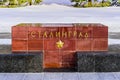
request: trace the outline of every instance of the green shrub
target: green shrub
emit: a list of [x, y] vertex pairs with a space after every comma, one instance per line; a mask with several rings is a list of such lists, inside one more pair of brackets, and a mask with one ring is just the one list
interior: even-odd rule
[[21, 5], [23, 3], [27, 2], [27, 0], [18, 0], [18, 4]]
[[71, 0], [71, 2], [75, 2], [75, 6], [74, 4], [75, 7], [79, 7], [82, 0]]
[[92, 2], [88, 2], [88, 7], [92, 7], [93, 6]]
[[110, 6], [110, 2], [108, 1], [106, 2], [101, 3], [103, 2], [96, 3], [98, 2], [93, 3], [89, 2], [83, 6], [86, 7], [106, 7]]
[[118, 0], [118, 3], [120, 3], [120, 0]]
[[41, 0], [35, 0], [35, 3], [38, 4], [43, 1]]
[[[33, 2], [32, 4], [32, 0], [10, 0], [9, 1], [9, 5], [15, 5], [19, 6], [24, 3], [27, 2], [30, 4], [28, 5], [37, 4], [41, 2], [43, 1], [41, 0], [35, 0], [34, 4]], [[4, 2], [0, 2], [0, 5], [2, 5], [6, 2], [9, 0], [7, 0], [2, 1]], [[0, 7], [1, 7], [2, 6], [0, 6]], [[3, 6], [3, 7], [4, 7], [5, 6]]]
[[[80, 6], [80, 5], [83, 1], [87, 1], [85, 0], [71, 0], [71, 2], [75, 2], [75, 5], [73, 6], [78, 7], [106, 7], [110, 6], [110, 1], [100, 2], [96, 2], [98, 1], [93, 2], [93, 3], [89, 1], [90, 2], [86, 2], [88, 3], [83, 6]], [[119, 1], [120, 1], [120, 0], [119, 0]]]
[[101, 3], [103, 2], [98, 3], [102, 6], [100, 7], [106, 7], [110, 6], [110, 2], [106, 1], [108, 2], [106, 2]]
[[2, 3], [4, 2], [0, 2], [0, 5], [4, 4]]
[[9, 2], [9, 5], [14, 5], [15, 4], [15, 0], [9, 0], [10, 4]]

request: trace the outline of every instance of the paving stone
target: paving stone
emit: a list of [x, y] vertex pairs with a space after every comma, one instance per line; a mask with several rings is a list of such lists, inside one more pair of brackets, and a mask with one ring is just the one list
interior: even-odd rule
[[100, 79], [99, 79], [97, 74], [95, 73], [78, 73], [79, 79], [80, 80], [102, 80]]
[[[0, 80], [119, 80], [120, 78], [120, 72], [116, 72], [102, 73], [92, 73], [94, 72], [90, 73], [65, 73], [61, 72], [63, 73], [0, 73]], [[62, 76], [67, 76], [65, 77]]]
[[71, 73], [63, 73], [63, 79], [61, 80], [79, 80], [78, 73], [73, 73], [75, 72]]
[[99, 73], [101, 74], [98, 74], [99, 78], [99, 80], [117, 80], [117, 77], [116, 79], [112, 73], [106, 73], [108, 74], [103, 73]]
[[44, 78], [44, 73], [27, 73], [25, 76], [24, 80], [43, 80]]
[[44, 75], [44, 79], [42, 80], [63, 80], [62, 77], [63, 74], [61, 73], [45, 73]]

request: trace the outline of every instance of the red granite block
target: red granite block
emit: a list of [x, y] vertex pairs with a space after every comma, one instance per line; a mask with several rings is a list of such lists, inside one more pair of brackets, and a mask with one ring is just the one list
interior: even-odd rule
[[[45, 27], [44, 30], [45, 30], [43, 34], [44, 39], [50, 39], [57, 38], [58, 40], [59, 36], [60, 32], [59, 34], [59, 28], [57, 27]], [[47, 36], [45, 34], [46, 32]]]
[[106, 38], [94, 38], [92, 42], [92, 51], [108, 51], [108, 39]]
[[27, 52], [28, 50], [28, 46], [27, 42], [28, 44], [27, 40], [12, 40], [12, 51], [15, 52]]
[[76, 64], [75, 62], [73, 63], [69, 63], [71, 62], [67, 63], [62, 63], [62, 67], [60, 68], [75, 68]]
[[[29, 27], [29, 39], [38, 39], [36, 40], [41, 39], [45, 38], [43, 39], [49, 39], [56, 38], [58, 36], [56, 34], [59, 33], [59, 28], [55, 27]], [[58, 37], [58, 38], [59, 38], [60, 37]]]
[[60, 51], [60, 55], [62, 58], [62, 63], [61, 67], [64, 68], [70, 68], [75, 67], [76, 61], [76, 56], [75, 51]]
[[108, 38], [108, 27], [104, 26], [100, 26], [102, 27], [93, 27], [93, 38]]
[[[47, 39], [49, 40], [44, 40], [44, 50], [60, 50], [58, 49], [63, 50], [70, 50], [74, 51], [75, 49], [75, 40], [69, 40], [65, 39], [67, 40], [64, 40], [60, 39], [62, 40], [58, 39]], [[60, 48], [57, 46], [61, 40], [62, 44], [63, 43], [62, 47]]]
[[59, 62], [61, 60], [61, 56], [59, 55], [59, 51], [44, 51], [44, 61], [53, 62]]
[[64, 43], [62, 48], [60, 48], [60, 50], [65, 51], [75, 51], [76, 49], [75, 45], [76, 47], [76, 41], [73, 39], [59, 39]]
[[57, 46], [57, 41], [58, 43], [59, 39], [45, 39], [44, 42], [44, 50], [52, 51], [59, 50], [59, 48]]
[[43, 63], [44, 61], [43, 65], [44, 63], [44, 68], [68, 68], [75, 67], [76, 62], [75, 64], [76, 60], [75, 52], [71, 51], [63, 51], [59, 50], [61, 51], [45, 51], [44, 54], [44, 59]]
[[36, 27], [29, 27], [29, 34], [28, 32], [29, 35], [28, 36], [29, 40], [36, 40], [43, 39], [42, 35], [44, 30], [45, 29], [40, 27], [34, 26]]
[[18, 39], [23, 40], [28, 39], [28, 27], [20, 27], [14, 26], [16, 27], [12, 27], [12, 39]]
[[[59, 52], [51, 52], [53, 53], [49, 52], [45, 52], [44, 55], [45, 53], [44, 58], [44, 62], [50, 62], [48, 63], [53, 62], [59, 62], [60, 60]], [[50, 55], [50, 53], [51, 53], [51, 54]]]
[[59, 27], [60, 34], [60, 38], [63, 39], [76, 39], [76, 36], [74, 36], [74, 32], [76, 32], [76, 28], [72, 26], [73, 27], [68, 27], [70, 26], [66, 27], [62, 26], [64, 27]]
[[76, 42], [76, 51], [91, 51], [91, 44], [92, 46], [91, 40], [93, 39], [90, 38], [86, 38], [88, 39], [77, 39]]
[[76, 61], [76, 56], [75, 51], [60, 51], [60, 55], [62, 56], [62, 63], [66, 62], [70, 63], [69, 62], [71, 63]]
[[77, 36], [78, 39], [85, 38], [89, 38], [93, 37], [92, 33], [93, 35], [93, 27], [91, 27], [82, 25], [80, 26], [76, 26]]
[[76, 61], [76, 56], [75, 52], [78, 51], [107, 51], [108, 47], [108, 28], [103, 25], [99, 24], [25, 24], [21, 25], [21, 24], [14, 27], [12, 29], [12, 51], [15, 52], [36, 52], [42, 51], [44, 52], [43, 57], [43, 67], [46, 68], [75, 68], [77, 60]]
[[50, 63], [48, 64], [57, 63], [61, 63], [61, 61], [59, 59], [55, 58], [54, 58], [51, 56], [49, 56], [45, 57], [49, 59], [44, 59], [44, 63]]
[[[12, 27], [12, 39], [15, 40], [28, 40], [27, 44], [26, 42], [27, 48], [27, 50], [32, 51], [46, 50], [50, 51], [54, 51], [58, 50], [63, 51], [88, 51], [101, 50], [102, 48], [99, 49], [99, 46], [103, 46], [104, 47], [103, 50], [106, 50], [104, 49], [109, 47], [105, 45], [107, 45], [108, 44], [106, 40], [101, 42], [101, 38], [108, 38], [108, 27], [105, 26], [100, 24], [22, 24]], [[19, 41], [19, 44], [24, 46], [23, 42], [21, 41]], [[62, 44], [62, 45], [60, 44], [59, 46], [58, 44], [61, 40]], [[13, 46], [16, 50], [15, 46], [15, 43], [13, 42]], [[100, 44], [100, 45], [96, 47], [96, 44]], [[19, 51], [21, 49], [20, 47]], [[98, 40], [96, 39], [99, 38]], [[99, 40], [100, 38], [100, 42]], [[17, 43], [18, 45], [18, 42]]]
[[43, 51], [43, 40], [28, 40], [28, 50], [31, 51]]
[[47, 68], [61, 68], [61, 64], [57, 62], [58, 63], [53, 62], [51, 63], [43, 63], [43, 67], [44, 69]]
[[61, 66], [61, 56], [59, 56], [59, 51], [45, 51], [44, 54], [44, 61], [43, 62], [44, 68], [60, 68]]

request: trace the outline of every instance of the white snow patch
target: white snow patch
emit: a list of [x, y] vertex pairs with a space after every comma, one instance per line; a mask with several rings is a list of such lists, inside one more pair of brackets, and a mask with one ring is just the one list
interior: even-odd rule
[[39, 5], [35, 6], [35, 5], [25, 7], [15, 8], [0, 8], [0, 33], [9, 32], [11, 32], [11, 27], [20, 23], [101, 23], [108, 26], [109, 28], [109, 32], [120, 32], [120, 22], [120, 7], [113, 7], [95, 8], [75, 8], [67, 6], [60, 5], [56, 4], [49, 4], [51, 5], [41, 4], [43, 5]]
[[46, 4], [50, 4], [54, 3], [64, 5], [71, 5], [71, 0], [43, 0], [43, 2], [41, 3]]
[[116, 44], [120, 44], [120, 39], [108, 39], [108, 44], [111, 45]]
[[11, 45], [11, 39], [0, 39], [0, 45]]

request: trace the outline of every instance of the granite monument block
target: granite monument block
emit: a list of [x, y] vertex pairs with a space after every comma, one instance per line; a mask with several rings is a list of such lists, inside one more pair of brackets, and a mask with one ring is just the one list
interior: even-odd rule
[[[35, 24], [30, 23], [28, 24], [19, 24], [15, 26], [12, 27], [12, 52], [15, 53], [21, 52], [25, 53], [32, 52], [38, 52], [42, 51], [43, 53], [43, 67], [45, 70], [54, 69], [61, 69], [68, 68], [75, 69], [77, 64], [77, 57], [75, 56], [77, 51], [91, 51], [89, 52], [96, 51], [107, 51], [108, 49], [108, 27], [104, 25], [100, 24], [88, 23], [75, 23], [71, 24], [67, 23], [65, 24], [51, 23], [41, 24], [33, 23]], [[92, 63], [93, 59], [92, 61], [90, 61], [91, 57], [87, 56], [85, 57], [89, 58], [86, 60], [89, 61], [91, 62], [86, 65], [84, 65], [85, 63], [83, 65], [86, 67], [94, 63]], [[83, 55], [81, 58], [84, 59]], [[88, 67], [91, 68], [93, 67]], [[95, 70], [90, 70], [93, 71]], [[83, 62], [85, 62], [84, 60]], [[79, 60], [78, 61], [79, 63]], [[89, 69], [88, 70], [89, 72]]]

